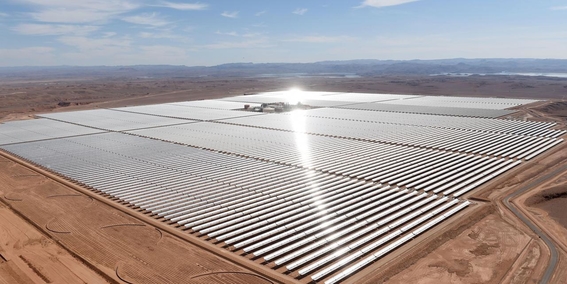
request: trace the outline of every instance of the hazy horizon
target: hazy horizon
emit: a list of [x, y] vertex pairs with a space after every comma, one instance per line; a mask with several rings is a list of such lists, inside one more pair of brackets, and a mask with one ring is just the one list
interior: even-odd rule
[[567, 62], [567, 59], [557, 58], [448, 58], [426, 59], [409, 59], [405, 60], [385, 59], [358, 59], [337, 60], [326, 60], [307, 62], [232, 62], [228, 62], [212, 65], [195, 65], [173, 64], [140, 64], [118, 65], [73, 65], [69, 64], [53, 65], [26, 65], [4, 66], [0, 66], [0, 68], [31, 68], [38, 67], [36, 68], [55, 67], [124, 67], [147, 66], [154, 66], [189, 67], [187, 68], [196, 67], [216, 67], [226, 65], [238, 65], [240, 64], [245, 65], [250, 64], [254, 65], [287, 64], [317, 64], [333, 62], [341, 63], [356, 62], [364, 62], [362, 61], [371, 62], [373, 61], [378, 62], [397, 62], [401, 63], [406, 62], [420, 62], [429, 63], [433, 62], [454, 61], [499, 61], [563, 61]]

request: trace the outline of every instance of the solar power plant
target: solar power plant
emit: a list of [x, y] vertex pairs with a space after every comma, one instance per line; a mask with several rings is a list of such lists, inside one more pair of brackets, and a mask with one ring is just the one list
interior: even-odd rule
[[468, 130], [526, 135], [549, 137], [557, 137], [566, 132], [551, 129], [556, 123], [550, 123], [526, 121], [501, 120], [463, 117], [453, 117], [434, 115], [425, 115], [409, 113], [366, 112], [343, 109], [322, 108], [303, 111], [301, 114], [305, 116], [349, 120], [364, 121], [389, 124], [412, 125], [416, 126]]
[[426, 191], [442, 192], [447, 195], [465, 188], [476, 181], [507, 166], [512, 160], [501, 159], [393, 145], [372, 143], [361, 141], [335, 138], [304, 134], [215, 123], [203, 123], [187, 125], [147, 129], [129, 132], [133, 134], [247, 157], [344, 176], [386, 184], [409, 187]]
[[[186, 106], [170, 104], [161, 104], [157, 105], [152, 105], [120, 108], [118, 108], [112, 110], [151, 115], [174, 118], [202, 121], [213, 120], [217, 120], [236, 117], [243, 117], [260, 115], [263, 113], [258, 113], [239, 111], [234, 111], [219, 109], [193, 108], [187, 108]], [[243, 108], [242, 103], [240, 108]]]
[[218, 100], [201, 100], [199, 101], [195, 101], [179, 102], [167, 104], [168, 105], [184, 106], [189, 107], [194, 107], [210, 109], [222, 109], [226, 110], [241, 109], [243, 108], [243, 103]]
[[225, 98], [221, 100], [236, 102], [253, 103], [272, 103], [280, 101], [286, 102], [289, 101], [298, 101], [305, 105], [308, 105], [318, 107], [339, 107], [366, 102], [377, 102], [395, 100], [400, 100], [412, 98], [417, 98], [422, 96], [409, 95], [387, 94], [350, 93], [324, 92], [303, 92], [299, 93], [296, 91], [282, 91], [278, 92], [262, 93], [254, 95], [247, 95]]
[[143, 114], [116, 111], [105, 109], [98, 109], [94, 110], [67, 112], [44, 114], [38, 116], [41, 117], [50, 119], [103, 130], [116, 131], [120, 131], [167, 125], [172, 125], [176, 124], [189, 123], [188, 121], [184, 120], [165, 117], [155, 117]]
[[[287, 102], [289, 98], [285, 96], [248, 96], [243, 96], [227, 98], [223, 100], [234, 102], [241, 102], [241, 104], [256, 104], [282, 102]], [[357, 103], [353, 101], [325, 100], [323, 96], [320, 100], [320, 98], [311, 99], [307, 98], [300, 98], [296, 99], [303, 104], [306, 105], [320, 107], [343, 106], [353, 104]]]
[[423, 96], [408, 95], [390, 94], [378, 94], [356, 93], [338, 93], [336, 94], [332, 94], [323, 96], [322, 99], [329, 100], [347, 101], [362, 102], [379, 102], [392, 101], [403, 100], [413, 98], [418, 98]]
[[250, 97], [268, 97], [284, 99], [291, 97], [298, 97], [306, 99], [312, 99], [337, 101], [360, 102], [375, 102], [406, 99], [424, 97], [419, 95], [382, 94], [360, 93], [323, 92], [315, 92], [313, 91], [305, 92], [292, 91], [285, 91], [261, 93], [253, 95], [233, 97], [227, 99]]
[[95, 129], [47, 119], [36, 119], [34, 120], [30, 120], [16, 121], [0, 124], [0, 145], [49, 139], [60, 138], [65, 137], [98, 133], [102, 132], [102, 131]]
[[536, 102], [538, 100], [520, 99], [496, 98], [484, 98], [462, 97], [431, 96], [425, 96], [423, 97], [419, 97], [406, 100], [395, 100], [380, 102], [386, 104], [399, 104], [406, 105], [429, 106], [438, 107], [436, 106], [453, 107], [475, 108], [484, 109], [493, 109], [500, 110]]
[[[252, 266], [263, 266], [293, 282], [339, 283], [348, 280], [392, 252], [409, 249], [433, 227], [441, 229], [479, 205], [467, 197], [484, 184], [563, 142], [564, 131], [554, 130], [554, 123], [399, 112], [324, 107], [278, 114], [260, 114], [241, 110], [243, 102], [224, 99], [40, 115], [40, 119], [0, 124], [0, 149], [61, 176], [117, 202], [143, 212], [148, 216], [217, 246], [219, 253], [234, 253]], [[369, 101], [422, 101], [426, 105], [450, 103], [452, 109], [497, 110], [533, 102], [529, 100], [484, 99], [462, 98], [423, 99], [428, 97], [381, 94], [356, 94], [351, 97], [343, 93], [314, 92], [304, 94], [310, 100], [331, 101], [324, 98], [335, 96], [336, 101], [357, 104]], [[259, 97], [279, 100], [298, 96], [296, 92], [262, 93]]]
[[346, 109], [351, 109], [375, 111], [386, 112], [415, 113], [422, 114], [445, 115], [453, 117], [463, 116], [468, 117], [473, 117], [496, 118], [501, 117], [515, 113], [515, 110], [487, 109], [474, 108], [454, 107], [435, 106], [413, 105], [393, 104], [391, 103], [387, 104], [377, 102], [379, 103], [361, 103], [338, 106], [335, 107]]
[[529, 159], [534, 157], [530, 154], [560, 143], [562, 139], [523, 135], [473, 131], [462, 129], [425, 127], [409, 125], [378, 123], [365, 121], [333, 119], [307, 116], [299, 112], [286, 115], [269, 115], [261, 117], [255, 117], [237, 118], [223, 121], [226, 123], [287, 131], [374, 142], [388, 143], [405, 146], [419, 147], [476, 154], [493, 155], [498, 157], [523, 158]]

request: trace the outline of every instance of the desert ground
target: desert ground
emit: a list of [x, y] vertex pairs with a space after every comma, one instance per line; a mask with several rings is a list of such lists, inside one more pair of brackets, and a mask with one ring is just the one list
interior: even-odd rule
[[[116, 203], [8, 155], [0, 153], [0, 283], [273, 283], [286, 281], [268, 269], [241, 260], [221, 247], [212, 245], [127, 207]], [[406, 250], [394, 253], [365, 269], [348, 282], [368, 283], [538, 283], [550, 260], [550, 250], [538, 236], [504, 205], [504, 199], [518, 189], [541, 179], [532, 189], [512, 199], [512, 203], [553, 240], [559, 252], [559, 260], [551, 283], [563, 283], [567, 276], [567, 216], [564, 209], [567, 203], [567, 150], [563, 144], [486, 184], [468, 196], [475, 204], [454, 221], [432, 230], [411, 242]], [[543, 99], [551, 102], [522, 107], [515, 116], [519, 118], [558, 122], [558, 129], [567, 129], [567, 79], [532, 77], [483, 76], [461, 77], [415, 77], [390, 76], [355, 78], [214, 78], [138, 79], [10, 80], [0, 81], [0, 122], [28, 118], [38, 113], [147, 104], [215, 98], [298, 87], [305, 90], [528, 98]]]

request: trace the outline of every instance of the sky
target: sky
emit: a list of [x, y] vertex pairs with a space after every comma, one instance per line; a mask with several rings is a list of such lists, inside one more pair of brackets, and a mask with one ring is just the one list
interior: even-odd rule
[[284, 1], [266, 0], [204, 0], [200, 1], [160, 0], [0, 0], [0, 66], [99, 65], [167, 64], [172, 65], [207, 66], [238, 62], [269, 63], [278, 62], [312, 62], [330, 60], [373, 59], [390, 60], [461, 58], [567, 58], [567, 0], [334, 0], [288, 0]]

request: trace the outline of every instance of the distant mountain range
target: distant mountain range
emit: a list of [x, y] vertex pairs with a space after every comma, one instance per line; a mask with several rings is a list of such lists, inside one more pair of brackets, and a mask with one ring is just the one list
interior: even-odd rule
[[567, 73], [567, 60], [551, 59], [457, 59], [421, 60], [366, 60], [326, 61], [310, 63], [233, 63], [214, 66], [182, 66], [160, 65], [108, 66], [91, 66], [87, 67], [71, 66], [36, 67], [0, 67], [0, 79], [79, 78], [177, 78], [200, 77], [268, 77], [291, 76], [363, 76], [408, 75], [465, 74], [531, 73]]

